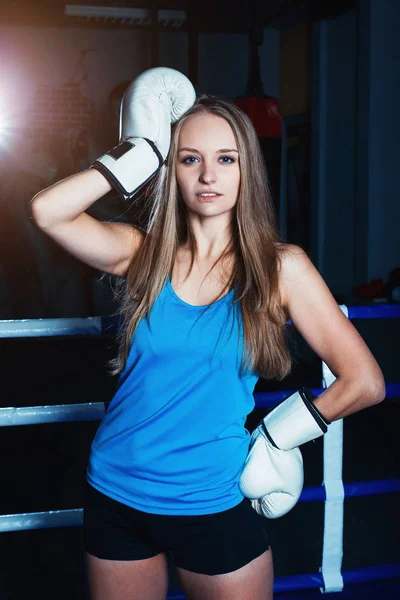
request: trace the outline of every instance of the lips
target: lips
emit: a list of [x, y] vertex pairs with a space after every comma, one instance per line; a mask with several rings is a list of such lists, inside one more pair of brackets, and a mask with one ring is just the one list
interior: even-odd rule
[[202, 197], [206, 197], [211, 195], [220, 196], [221, 194], [217, 192], [212, 191], [208, 191], [206, 192], [201, 192], [196, 194], [197, 196]]

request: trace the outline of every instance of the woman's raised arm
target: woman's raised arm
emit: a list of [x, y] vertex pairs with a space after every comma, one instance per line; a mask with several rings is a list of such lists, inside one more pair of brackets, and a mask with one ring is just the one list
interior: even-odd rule
[[135, 253], [139, 248], [144, 237], [143, 233], [132, 225], [123, 223], [100, 222], [85, 212], [92, 204], [111, 190], [111, 186], [103, 175], [95, 169], [88, 169], [65, 179], [47, 188], [36, 195], [31, 202], [32, 215], [39, 228], [51, 237], [71, 254], [94, 268], [116, 275], [124, 275]]

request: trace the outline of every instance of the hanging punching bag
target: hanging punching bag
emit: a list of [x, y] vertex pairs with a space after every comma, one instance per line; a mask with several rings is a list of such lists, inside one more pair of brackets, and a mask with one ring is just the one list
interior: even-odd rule
[[256, 130], [258, 137], [275, 138], [281, 138], [281, 115], [276, 98], [266, 95], [264, 91], [261, 77], [258, 47], [263, 43], [263, 31], [260, 27], [259, 29], [252, 29], [249, 33], [249, 72], [246, 93], [246, 97], [240, 97], [235, 100], [235, 104], [241, 108], [250, 118]]
[[249, 59], [248, 78], [246, 90], [246, 96], [238, 98], [233, 102], [248, 115], [253, 124], [259, 139], [266, 165], [272, 194], [276, 210], [279, 215], [279, 195], [280, 175], [282, 118], [276, 97], [265, 95], [261, 77], [258, 46], [263, 43], [263, 29], [255, 27], [250, 30], [248, 38], [249, 42]]

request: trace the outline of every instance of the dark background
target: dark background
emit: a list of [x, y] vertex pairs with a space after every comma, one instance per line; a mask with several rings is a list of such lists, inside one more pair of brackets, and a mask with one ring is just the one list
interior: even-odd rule
[[[78, 76], [63, 87], [58, 99], [65, 108], [67, 97], [78, 104], [74, 134], [61, 144], [68, 129], [49, 130], [33, 119], [25, 134], [44, 157], [44, 168], [34, 172], [14, 155], [14, 170], [3, 169], [0, 184], [0, 319], [109, 316], [116, 308], [111, 289], [115, 280], [80, 263], [61, 249], [34, 226], [29, 215], [29, 199], [51, 182], [51, 169], [56, 169], [57, 180], [88, 166], [98, 151], [104, 152], [117, 142], [113, 102], [125, 87], [110, 87], [100, 107], [79, 94]], [[339, 274], [355, 258], [349, 281], [336, 276], [332, 264], [339, 261], [340, 245], [335, 243], [339, 232], [333, 226], [325, 244], [329, 257], [319, 263], [317, 222], [327, 228], [334, 210], [328, 202], [325, 220], [313, 201], [317, 160], [314, 137], [320, 124], [316, 95], [317, 77], [311, 82], [305, 69], [303, 78], [295, 81], [295, 55], [290, 69], [280, 63], [280, 110], [288, 125], [288, 182], [287, 241], [302, 245], [314, 259], [338, 302], [350, 305], [390, 300], [382, 286], [359, 295], [359, 286], [379, 274], [384, 282], [397, 263], [386, 259], [390, 237], [365, 245], [359, 229], [354, 229], [354, 256], [338, 265]], [[111, 401], [117, 381], [106, 374], [105, 364], [116, 352], [114, 338], [104, 335], [0, 340], [1, 407], [36, 406]], [[264, 28], [276, 29], [289, 46], [288, 32], [296, 31], [302, 40], [291, 51], [281, 44], [282, 58], [304, 49], [310, 68], [318, 42], [315, 33], [329, 27], [348, 32], [347, 18], [357, 12], [358, 29], [354, 31], [354, 40], [362, 38], [366, 2], [269, 0], [265, 2], [166, 1], [146, 2], [80, 2], [86, 4], [157, 9], [181, 9], [187, 11], [187, 73], [195, 85], [212, 65], [199, 56], [199, 36], [221, 34], [225, 44], [235, 35], [261, 39]], [[1, 428], [2, 480], [0, 515], [82, 507], [86, 464], [97, 421]], [[0, 533], [0, 595], [7, 600], [20, 600], [33, 593], [47, 599], [87, 599], [81, 527]], [[398, 425], [400, 400], [395, 398], [344, 419], [344, 483], [399, 477]], [[343, 570], [399, 562], [398, 494], [345, 499]], [[16, 28], [32, 28], [40, 35], [43, 28], [59, 30], [84, 28], [96, 31], [135, 31], [147, 50], [139, 71], [159, 64], [160, 35], [173, 26], [138, 25], [116, 22], [73, 20], [63, 15], [64, 3], [59, 0], [16, 1], [0, 8], [0, 41]], [[323, 524], [323, 502], [300, 503], [286, 516], [269, 523], [277, 578], [300, 573], [317, 573], [321, 564]], [[387, 383], [399, 381], [399, 357], [400, 321], [391, 319], [353, 321], [382, 368]], [[321, 386], [321, 362], [295, 330], [289, 344], [294, 361], [292, 374], [281, 383], [259, 380], [255, 392]], [[146, 225], [141, 203], [130, 208], [111, 192], [87, 212], [100, 219], [116, 219]], [[281, 162], [281, 138], [260, 138], [273, 187], [275, 205], [279, 213]], [[322, 440], [304, 445], [305, 486], [320, 486], [323, 479]], [[350, 145], [351, 132], [341, 145], [361, 170], [352, 194], [359, 199], [369, 177], [361, 150]], [[337, 173], [330, 172], [325, 185], [332, 190], [339, 179], [344, 194], [348, 183], [343, 174], [340, 152], [328, 156], [330, 164], [337, 160]], [[31, 112], [39, 114], [49, 89], [42, 83]], [[251, 432], [267, 410], [255, 408], [246, 425]], [[363, 598], [383, 594], [372, 583], [360, 592]], [[343, 228], [360, 205], [355, 202], [343, 220]], [[397, 149], [385, 155], [387, 163], [399, 156]], [[390, 70], [394, 97], [399, 82]], [[178, 587], [171, 563], [171, 589]], [[365, 74], [356, 71], [351, 76], [359, 83]], [[366, 211], [363, 207], [358, 220], [363, 228]], [[341, 49], [339, 42], [333, 60], [339, 60]], [[394, 219], [386, 203], [387, 222]], [[245, 85], [235, 96], [246, 95]], [[374, 272], [371, 255], [380, 269]], [[246, 64], [245, 82], [252, 64]], [[368, 227], [374, 221], [371, 211]]]

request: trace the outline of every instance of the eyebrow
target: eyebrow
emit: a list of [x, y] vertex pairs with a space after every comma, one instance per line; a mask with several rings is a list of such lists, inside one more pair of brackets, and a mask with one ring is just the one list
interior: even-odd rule
[[[179, 148], [178, 152], [189, 151], [189, 152], [200, 153], [197, 149], [185, 147], [180, 149]], [[239, 150], [226, 148], [227, 149], [221, 149], [216, 152], [218, 153], [234, 152], [238, 153], [238, 151]]]

